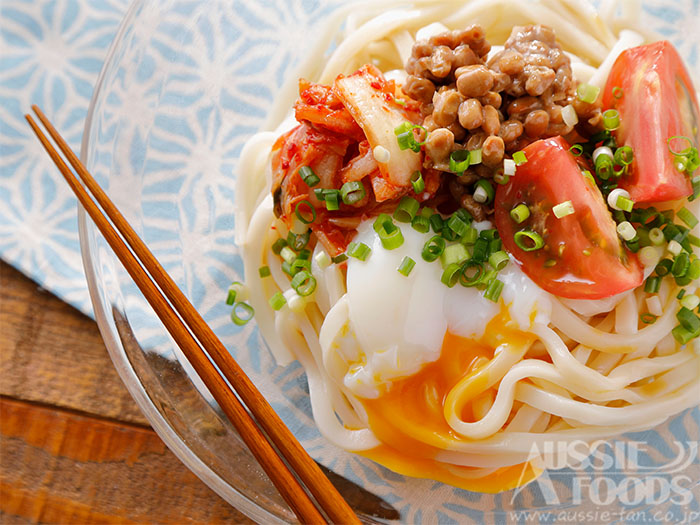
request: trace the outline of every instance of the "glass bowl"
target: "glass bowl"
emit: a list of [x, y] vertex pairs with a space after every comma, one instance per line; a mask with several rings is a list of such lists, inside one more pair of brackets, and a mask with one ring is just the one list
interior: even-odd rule
[[[276, 367], [254, 322], [240, 328], [231, 323], [224, 299], [229, 282], [242, 278], [243, 265], [234, 241], [233, 184], [238, 158], [247, 139], [281, 114], [274, 101], [280, 91], [294, 89], [295, 69], [314, 44], [309, 36], [338, 29], [348, 2], [270, 1], [133, 1], [108, 54], [91, 102], [82, 145], [82, 159], [188, 297], [315, 459], [324, 466], [354, 508], [366, 522], [486, 522], [512, 520], [507, 512], [561, 508], [590, 509], [592, 504], [569, 495], [552, 503], [538, 486], [496, 495], [471, 493], [428, 480], [410, 479], [328, 444], [313, 425], [305, 377], [299, 364]], [[150, 422], [169, 448], [199, 477], [227, 501], [259, 523], [294, 522], [294, 517], [183, 357], [98, 232], [81, 210], [79, 220], [83, 258], [97, 322], [120, 376]], [[647, 456], [658, 465], [666, 465], [673, 440], [698, 441], [698, 411], [683, 413], [656, 430], [624, 438], [657, 443]], [[652, 27], [675, 34], [675, 22], [658, 9], [665, 2], [646, 2], [643, 13]], [[691, 59], [698, 44], [681, 41], [680, 51]]]

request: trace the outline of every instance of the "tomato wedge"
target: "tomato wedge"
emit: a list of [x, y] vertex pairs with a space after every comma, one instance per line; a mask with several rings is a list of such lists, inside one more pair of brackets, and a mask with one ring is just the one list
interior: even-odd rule
[[[690, 138], [696, 148], [700, 143], [700, 123], [696, 93], [689, 75], [673, 45], [668, 40], [628, 49], [618, 57], [608, 78], [603, 97], [603, 107], [618, 109], [622, 122], [616, 133], [618, 144], [632, 146], [635, 156], [630, 173], [620, 181], [620, 186], [626, 189], [635, 202], [659, 202], [679, 199], [692, 195], [692, 186], [688, 176], [676, 169], [673, 156], [668, 149], [668, 139], [675, 136], [684, 136]], [[622, 88], [621, 96], [615, 88]]]
[[[635, 255], [623, 248], [617, 235], [615, 223], [599, 190], [593, 181], [586, 178], [569, 150], [569, 145], [561, 136], [534, 142], [524, 149], [528, 161], [517, 168], [516, 175], [506, 184], [498, 187], [495, 199], [495, 222], [504, 246], [530, 278], [543, 289], [558, 296], [577, 299], [598, 299], [612, 296], [640, 285], [643, 280], [643, 270]], [[545, 242], [542, 248], [527, 252], [517, 244], [514, 237], [518, 231], [533, 231]], [[519, 204], [527, 204], [531, 215], [519, 225], [510, 215], [511, 210]], [[554, 215], [552, 207], [570, 200], [575, 213], [559, 218]]]

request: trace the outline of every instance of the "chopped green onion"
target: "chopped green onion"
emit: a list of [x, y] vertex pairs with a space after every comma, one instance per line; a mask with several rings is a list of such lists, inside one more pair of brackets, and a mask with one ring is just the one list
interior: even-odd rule
[[427, 207], [425, 207], [420, 210], [419, 215], [427, 219], [430, 219], [435, 212], [431, 208]]
[[314, 256], [314, 260], [319, 267], [322, 270], [330, 266], [332, 260], [325, 251], [320, 251]]
[[687, 329], [681, 325], [677, 325], [671, 332], [674, 338], [681, 344], [685, 344], [699, 336], [700, 332], [693, 332]]
[[636, 235], [636, 230], [629, 221], [623, 221], [618, 224], [616, 229], [618, 234], [623, 240], [627, 241], [631, 241]]
[[338, 255], [331, 258], [332, 262], [335, 264], [340, 264], [348, 260], [348, 256], [346, 253], [342, 253]]
[[627, 212], [631, 212], [635, 203], [630, 199], [622, 195], [619, 195], [616, 201], [616, 206], [619, 210]]
[[503, 269], [507, 265], [509, 261], [509, 255], [504, 251], [500, 250], [498, 251], [492, 252], [488, 259], [489, 263], [495, 270], [499, 271]]
[[618, 128], [620, 124], [620, 119], [618, 111], [614, 109], [610, 109], [605, 111], [602, 115], [603, 119], [603, 124], [606, 130], [614, 130]]
[[297, 256], [295, 252], [290, 248], [286, 246], [281, 250], [280, 254], [283, 259], [290, 264], [292, 264], [296, 258]]
[[677, 299], [681, 300], [684, 296], [686, 292], [686, 290], [685, 289], [681, 289], [676, 296]]
[[584, 151], [582, 144], [575, 144], [569, 148], [569, 150], [572, 154], [573, 156], [578, 157], [582, 155]]
[[440, 257], [443, 268], [455, 263], [460, 264], [469, 259], [470, 257], [469, 253], [464, 245], [458, 243], [447, 246]]
[[422, 193], [425, 189], [425, 183], [421, 171], [416, 171], [412, 174], [410, 179], [414, 190], [414, 193], [418, 194]]
[[684, 277], [689, 269], [690, 263], [688, 254], [686, 252], [682, 252], [675, 257], [671, 271], [674, 277]]
[[656, 246], [659, 246], [665, 242], [665, 237], [661, 229], [654, 227], [649, 232], [649, 238], [652, 244]]
[[523, 204], [519, 204], [511, 210], [510, 215], [515, 222], [519, 224], [525, 221], [530, 215], [530, 211], [527, 205]]
[[621, 87], [617, 86], [615, 86], [612, 91], [612, 94], [615, 99], [620, 99], [624, 95], [624, 91]]
[[416, 263], [411, 257], [404, 256], [397, 270], [400, 273], [405, 276], [407, 276], [410, 274]]
[[485, 261], [488, 257], [489, 253], [489, 245], [490, 241], [484, 238], [480, 237], [475, 242], [472, 254], [472, 258], [477, 261], [481, 262]]
[[596, 158], [595, 163], [595, 171], [599, 178], [603, 180], [607, 180], [612, 175], [614, 170], [613, 161], [611, 157], [605, 154], [601, 154]]
[[444, 226], [444, 221], [439, 213], [434, 213], [430, 218], [430, 223], [432, 228], [435, 233], [440, 233], [442, 230]]
[[279, 255], [282, 249], [283, 248], [287, 246], [287, 241], [284, 239], [279, 238], [275, 241], [272, 246], [272, 250], [274, 254]]
[[661, 278], [655, 276], [653, 277], [648, 277], [645, 283], [644, 292], [651, 294], [655, 294], [659, 292], [661, 282]]
[[265, 278], [271, 275], [271, 271], [269, 267], [270, 266], [261, 266], [259, 269], [259, 275], [261, 278]]
[[309, 166], [302, 166], [299, 170], [299, 174], [304, 182], [307, 186], [312, 187], [316, 185], [320, 182], [320, 179]]
[[460, 242], [466, 245], [474, 245], [479, 235], [479, 231], [474, 228], [470, 226], [465, 232], [462, 236]]
[[513, 160], [516, 164], [516, 166], [519, 166], [527, 162], [527, 157], [524, 151], [518, 151], [514, 153], [513, 152], [512, 158]]
[[498, 238], [490, 241], [489, 245], [489, 249], [488, 253], [491, 254], [502, 250], [502, 242], [500, 238]]
[[570, 200], [558, 204], [553, 207], [552, 210], [555, 216], [560, 219], [566, 216], [574, 214], [575, 210], [573, 205]]
[[377, 232], [384, 248], [388, 250], [392, 250], [401, 246], [404, 242], [404, 238], [401, 229], [392, 222], [387, 221], [382, 223], [382, 227]]
[[492, 185], [488, 180], [484, 179], [479, 179], [476, 183], [474, 192], [473, 197], [475, 201], [481, 203], [490, 204], [493, 200], [495, 196], [495, 190]]
[[250, 305], [246, 303], [242, 302], [236, 302], [231, 312], [230, 317], [233, 323], [239, 326], [242, 326], [249, 322], [253, 318], [254, 314], [254, 308]]
[[700, 238], [697, 237], [691, 234], [688, 234], [687, 239], [689, 243], [693, 246], [700, 247]]
[[454, 173], [461, 174], [470, 166], [470, 152], [467, 150], [457, 150], [450, 153], [449, 166], [449, 170]]
[[500, 185], [507, 185], [510, 179], [510, 176], [504, 172], [499, 171], [494, 174], [493, 178], [494, 182], [495, 182]]
[[356, 181], [351, 181], [343, 184], [340, 190], [340, 195], [342, 200], [345, 204], [352, 205], [357, 203], [365, 197], [366, 191], [362, 182]]
[[498, 239], [499, 235], [497, 229], [493, 228], [489, 229], [485, 229], [480, 232], [479, 237], [490, 241], [494, 239]]
[[287, 239], [288, 246], [298, 252], [304, 249], [307, 245], [310, 239], [311, 232], [307, 229], [305, 232], [298, 234], [294, 234], [293, 232], [289, 232]]
[[297, 257], [298, 259], [309, 260], [311, 255], [311, 253], [309, 249], [303, 249], [298, 252]]
[[414, 198], [406, 196], [402, 198], [393, 214], [394, 219], [400, 222], [406, 223], [410, 223], [416, 215], [420, 206], [419, 202]]
[[675, 240], [671, 240], [668, 244], [667, 248], [668, 252], [676, 256], [680, 254], [682, 250], [682, 247], [680, 243]]
[[[515, 162], [511, 159], [504, 159], [502, 176], [511, 176], [515, 175], [516, 171], [516, 166]], [[494, 178], [495, 180], [495, 175]]]
[[439, 235], [434, 235], [430, 240], [426, 242], [422, 250], [421, 255], [424, 260], [428, 262], [434, 261], [444, 252], [446, 244], [445, 240]]
[[[462, 267], [459, 280], [461, 285], [467, 287], [472, 287], [478, 285], [481, 281], [484, 271], [483, 263], [473, 260], [469, 260], [462, 265]], [[472, 274], [471, 270], [475, 270]]]
[[311, 271], [303, 270], [297, 273], [292, 279], [290, 285], [300, 296], [305, 297], [311, 295], [315, 290], [317, 285], [317, 281], [310, 272]]
[[294, 275], [291, 268], [291, 264], [287, 261], [283, 261], [281, 267], [284, 273], [285, 273], [291, 277]]
[[540, 249], [544, 246], [544, 241], [538, 233], [528, 230], [524, 230], [515, 233], [514, 238], [516, 245], [521, 249], [525, 251], [534, 251]]
[[340, 192], [337, 190], [331, 193], [329, 189], [329, 191], [325, 193], [324, 197], [326, 209], [330, 211], [334, 211], [339, 210], [339, 196]]
[[469, 160], [470, 166], [473, 165], [477, 165], [481, 163], [482, 161], [482, 149], [474, 149], [476, 150], [471, 150], [469, 154]]
[[[298, 219], [304, 224], [308, 224], [313, 223], [316, 219], [316, 211], [312, 204], [307, 200], [302, 200], [296, 204], [295, 209], [295, 214]], [[300, 205], [305, 205], [309, 208], [311, 216], [305, 215], [300, 209]]]
[[700, 305], [700, 297], [694, 294], [689, 294], [682, 298], [681, 303], [682, 307], [686, 308], [690, 310], [694, 310], [696, 308]]
[[686, 274], [686, 276], [692, 280], [700, 279], [700, 259], [696, 259], [691, 262]]
[[486, 289], [484, 293], [485, 298], [494, 302], [498, 302], [503, 288], [504, 287], [504, 283], [498, 279], [493, 279], [489, 284]]
[[287, 302], [285, 296], [281, 292], [277, 292], [268, 301], [273, 310], [277, 311], [281, 309]]
[[659, 260], [660, 256], [660, 249], [655, 246], [645, 246], [640, 250], [639, 255], [639, 259], [643, 266], [647, 267], [652, 266], [656, 266]]
[[[692, 152], [693, 146], [693, 141], [689, 137], [685, 136], [673, 136], [667, 139], [667, 146], [670, 153], [677, 156], [686, 156]], [[682, 150], [678, 150], [674, 149], [671, 142], [677, 140], [683, 141], [689, 146]]]
[[421, 215], [416, 215], [411, 222], [411, 226], [417, 231], [421, 233], [427, 233], [430, 229], [430, 224], [429, 219]]
[[618, 165], [625, 166], [629, 165], [632, 163], [634, 156], [633, 150], [630, 146], [624, 146], [617, 148], [614, 154], [614, 160]]
[[687, 208], [683, 207], [677, 213], [678, 218], [680, 219], [692, 229], [698, 224], [698, 220], [693, 213], [688, 210]]
[[457, 215], [453, 214], [447, 221], [447, 227], [454, 232], [457, 236], [461, 237], [467, 230], [469, 224], [464, 221]]
[[375, 232], [379, 233], [384, 228], [384, 224], [388, 222], [393, 224], [392, 218], [389, 214], [381, 213], [375, 220], [373, 224], [373, 228]]
[[657, 320], [657, 316], [654, 315], [650, 313], [642, 313], [640, 316], [640, 321], [645, 324], [652, 324]]
[[371, 248], [364, 243], [360, 242], [352, 242], [348, 245], [347, 252], [347, 256], [353, 257], [359, 260], [364, 261], [368, 258], [371, 252]]
[[673, 265], [673, 261], [669, 259], [663, 259], [656, 265], [655, 271], [658, 276], [663, 277], [670, 273]]
[[681, 325], [689, 331], [692, 332], [700, 332], [700, 318], [689, 309], [684, 307], [682, 307], [679, 311], [676, 316]]
[[598, 97], [600, 91], [600, 87], [583, 83], [578, 85], [577, 90], [577, 95], [579, 99], [583, 102], [591, 104], [595, 102]]
[[447, 286], [451, 288], [458, 282], [461, 272], [461, 265], [457, 263], [452, 263], [445, 268], [442, 274], [441, 278], [441, 282]]
[[302, 270], [310, 270], [311, 265], [310, 261], [305, 259], [297, 258], [291, 264], [290, 270], [293, 276]]

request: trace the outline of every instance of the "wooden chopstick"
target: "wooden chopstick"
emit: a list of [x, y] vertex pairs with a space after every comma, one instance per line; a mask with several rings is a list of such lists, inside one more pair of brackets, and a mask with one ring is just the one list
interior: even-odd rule
[[[274, 411], [202, 318], [117, 209], [40, 109], [35, 104], [32, 109], [109, 218], [105, 216], [29, 114], [24, 116], [78, 198], [169, 331], [268, 475], [302, 523], [325, 523], [324, 519], [300, 484], [269, 443], [257, 422], [333, 523], [360, 523], [356, 515]], [[207, 353], [239, 396], [240, 401], [208, 360]], [[240, 400], [247, 406], [256, 421], [251, 418]], [[177, 313], [172, 311], [170, 303]], [[115, 231], [112, 224], [120, 231]]]

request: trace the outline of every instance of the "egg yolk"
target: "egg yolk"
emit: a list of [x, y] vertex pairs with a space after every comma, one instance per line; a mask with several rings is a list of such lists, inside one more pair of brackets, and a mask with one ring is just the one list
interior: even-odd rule
[[[444, 414], [445, 401], [449, 393], [458, 383], [467, 384], [467, 397], [474, 399], [481, 392], [495, 394], [497, 384], [487, 390], [488, 377], [479, 371], [494, 357], [494, 349], [501, 341], [521, 342], [532, 337], [513, 328], [505, 310], [488, 324], [485, 334], [499, 334], [495, 336], [485, 336], [479, 342], [446, 332], [442, 345], [440, 358], [422, 368], [418, 373], [394, 382], [388, 392], [375, 399], [362, 399], [368, 415], [369, 426], [383, 444], [361, 454], [397, 472], [413, 477], [434, 479], [468, 490], [494, 493], [518, 487], [536, 478], [542, 472], [527, 463], [500, 468], [484, 476], [478, 476], [478, 468], [453, 465], [436, 461], [435, 456], [456, 443], [470, 443], [469, 439], [459, 435], [449, 425]], [[461, 409], [460, 417], [467, 422], [477, 420], [472, 402], [467, 402]], [[474, 380], [464, 382], [465, 378]]]

